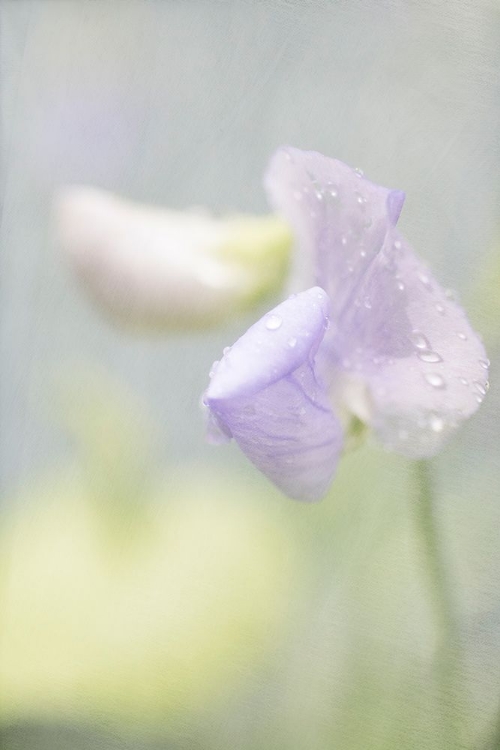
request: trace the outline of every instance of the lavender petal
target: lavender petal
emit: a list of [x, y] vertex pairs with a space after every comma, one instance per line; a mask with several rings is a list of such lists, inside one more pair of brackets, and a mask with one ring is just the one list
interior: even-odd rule
[[315, 355], [323, 339], [328, 321], [329, 301], [325, 291], [316, 287], [286, 300], [250, 328], [226, 353], [214, 371], [204, 401], [220, 430], [227, 435], [232, 435], [248, 458], [287, 495], [300, 500], [311, 501], [319, 499], [324, 495], [334, 474], [343, 441], [342, 429], [329, 404], [327, 393], [315, 370]]

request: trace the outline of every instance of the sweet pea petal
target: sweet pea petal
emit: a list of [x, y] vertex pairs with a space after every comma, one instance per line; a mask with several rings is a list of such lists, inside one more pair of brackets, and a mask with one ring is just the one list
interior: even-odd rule
[[386, 447], [412, 457], [424, 457], [434, 455], [459, 423], [475, 412], [487, 391], [488, 362], [482, 342], [471, 326], [463, 309], [436, 281], [400, 235], [395, 230], [388, 237], [383, 250], [375, 260], [358, 289], [352, 304], [341, 318], [341, 334], [337, 338], [337, 346], [343, 353], [343, 364], [345, 368], [364, 377], [368, 383], [372, 410], [372, 427]]
[[310, 278], [327, 290], [332, 302], [332, 333], [337, 329], [337, 320], [366, 271], [382, 247], [387, 233], [397, 222], [404, 200], [404, 193], [379, 186], [367, 180], [359, 170], [355, 170], [339, 161], [315, 152], [286, 147], [278, 150], [272, 158], [265, 177], [265, 185], [270, 202], [288, 221], [293, 229], [298, 247], [296, 275], [299, 279]]
[[326, 491], [335, 471], [343, 440], [341, 425], [331, 409], [326, 391], [315, 370], [315, 355], [323, 339], [328, 321], [329, 299], [321, 288], [314, 288], [288, 299], [262, 318], [239, 339], [215, 367], [204, 401], [210, 412], [213, 436], [215, 424], [221, 434], [234, 437], [247, 457], [288, 496], [307, 501], [320, 499]]

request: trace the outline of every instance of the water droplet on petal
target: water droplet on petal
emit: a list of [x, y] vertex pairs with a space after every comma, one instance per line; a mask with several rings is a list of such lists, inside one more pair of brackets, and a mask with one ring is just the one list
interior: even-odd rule
[[439, 303], [436, 303], [435, 307], [438, 313], [442, 315], [446, 314], [445, 313], [445, 309], [443, 305]]
[[288, 341], [288, 346], [291, 348], [295, 348], [295, 347], [297, 343], [297, 338], [293, 337], [291, 337]]
[[490, 365], [490, 361], [487, 359], [479, 359], [479, 361], [478, 361], [481, 367], [485, 368], [483, 369], [488, 369]]
[[366, 309], [370, 309], [372, 308], [372, 304], [370, 299], [368, 298], [370, 297], [365, 297], [363, 302], [364, 306]]
[[315, 191], [315, 195], [316, 197], [320, 202], [323, 201], [324, 195], [323, 190], [320, 188], [319, 188]]
[[270, 314], [266, 320], [265, 327], [269, 330], [278, 330], [281, 326], [283, 321], [281, 317], [274, 314]]
[[468, 380], [467, 379], [463, 377], [459, 377], [459, 381], [465, 386], [468, 386], [469, 384]]
[[405, 285], [402, 281], [398, 281], [397, 283], [397, 287], [399, 291], [404, 291], [405, 289]]
[[417, 355], [423, 362], [434, 363], [442, 362], [443, 360], [441, 356], [436, 352], [427, 349], [425, 350], [418, 350]]
[[209, 377], [212, 378], [215, 374], [220, 363], [217, 359], [212, 365], [212, 366], [209, 373]]
[[231, 348], [232, 347], [228, 346], [223, 349], [223, 355], [227, 355], [231, 350]]
[[427, 289], [431, 289], [431, 283], [430, 278], [427, 274], [423, 272], [419, 272], [418, 275], [419, 279], [423, 286]]
[[359, 177], [363, 177], [364, 175], [364, 174], [363, 170], [359, 168], [355, 168], [354, 170], [355, 174]]
[[347, 237], [344, 235], [342, 235], [341, 240], [341, 244], [344, 246], [348, 245], [347, 244]]
[[425, 335], [418, 331], [414, 330], [410, 335], [410, 339], [414, 345], [418, 349], [425, 349], [430, 350], [430, 344], [428, 340]]
[[440, 375], [436, 373], [426, 373], [424, 376], [425, 381], [434, 388], [439, 389], [445, 389], [446, 385], [444, 378]]
[[445, 423], [441, 417], [436, 414], [432, 414], [429, 419], [429, 425], [432, 431], [436, 433], [440, 433], [444, 429]]
[[483, 396], [485, 396], [487, 392], [487, 388], [484, 387], [483, 384], [478, 381], [474, 381], [474, 385], [477, 391]]
[[395, 240], [393, 244], [394, 248], [397, 250], [401, 250], [402, 246], [402, 244], [400, 240]]

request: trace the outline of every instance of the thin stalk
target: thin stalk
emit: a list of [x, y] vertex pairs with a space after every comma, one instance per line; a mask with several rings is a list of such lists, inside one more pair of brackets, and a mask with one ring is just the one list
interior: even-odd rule
[[417, 526], [424, 553], [424, 562], [427, 573], [432, 606], [434, 613], [438, 638], [435, 662], [436, 677], [438, 681], [443, 707], [443, 728], [447, 749], [467, 747], [464, 741], [464, 724], [462, 713], [466, 707], [461, 699], [464, 678], [461, 654], [459, 625], [447, 568], [442, 552], [442, 540], [436, 524], [435, 496], [430, 465], [425, 461], [418, 461], [416, 465], [417, 492], [416, 515]]

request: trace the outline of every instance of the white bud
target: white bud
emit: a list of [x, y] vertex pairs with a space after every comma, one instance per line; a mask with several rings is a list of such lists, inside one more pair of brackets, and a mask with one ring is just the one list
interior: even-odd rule
[[79, 278], [99, 305], [116, 320], [129, 327], [140, 329], [196, 328], [211, 325], [247, 307], [254, 301], [278, 286], [284, 277], [292, 238], [288, 226], [278, 217], [240, 217], [218, 219], [199, 211], [173, 211], [132, 203], [100, 189], [76, 186], [64, 188], [56, 198], [54, 211], [56, 240]]

